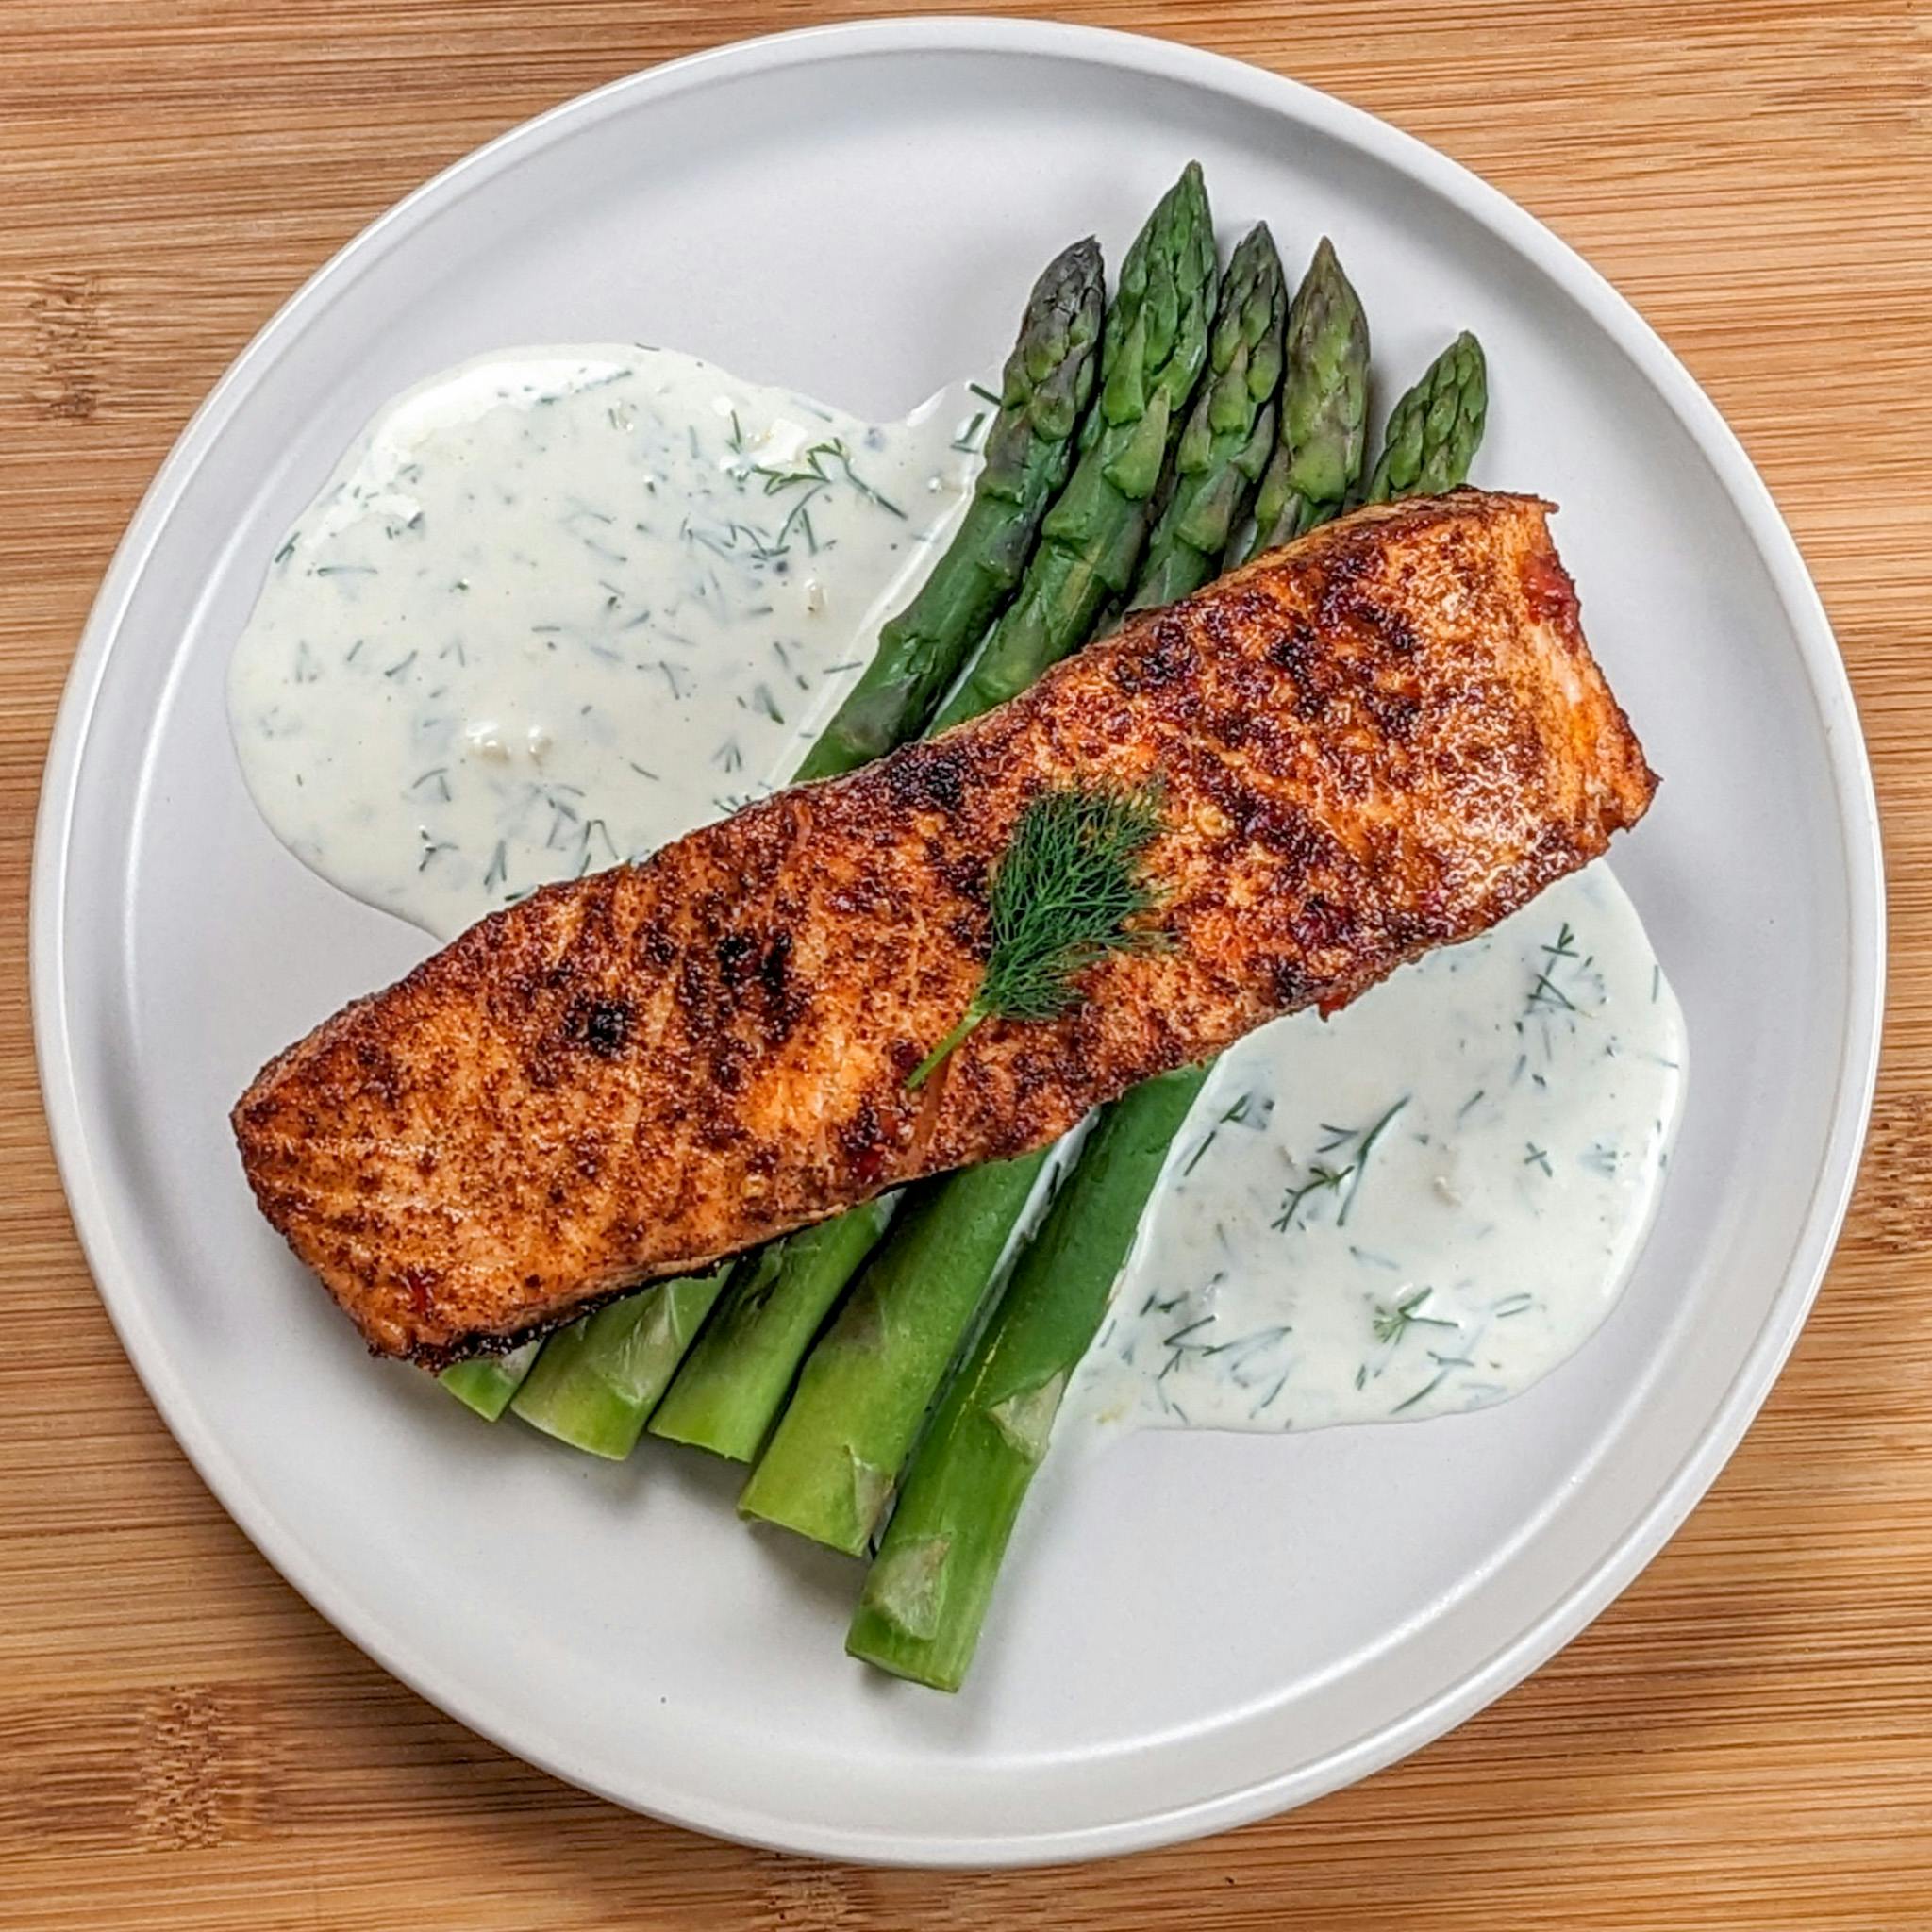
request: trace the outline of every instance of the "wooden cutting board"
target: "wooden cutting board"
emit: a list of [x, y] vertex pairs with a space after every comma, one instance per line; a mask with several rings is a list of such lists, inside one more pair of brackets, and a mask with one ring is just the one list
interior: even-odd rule
[[1293, 1816], [1194, 1845], [1086, 1870], [959, 1878], [819, 1865], [707, 1841], [583, 1798], [475, 1740], [392, 1683], [304, 1607], [216, 1507], [151, 1410], [102, 1315], [70, 1229], [37, 1106], [25, 991], [25, 917], [31, 820], [47, 728], [90, 598], [130, 510], [190, 409], [295, 284], [393, 198], [486, 137], [586, 88], [697, 46], [823, 17], [787, 0], [7, 0], [0, 33], [0, 1924], [23, 1928], [1617, 1928], [1932, 1927], [1932, 17], [1917, 0], [1607, 0], [1073, 4], [1074, 17], [1186, 39], [1284, 71], [1374, 110], [1469, 163], [1551, 224], [1631, 296], [1712, 392], [1766, 474], [1819, 579], [1857, 684], [1887, 818], [1893, 925], [1890, 1044], [1867, 1167], [1839, 1260], [1791, 1366], [1732, 1467], [1673, 1545], [1588, 1636], [1491, 1711], [1397, 1769]]

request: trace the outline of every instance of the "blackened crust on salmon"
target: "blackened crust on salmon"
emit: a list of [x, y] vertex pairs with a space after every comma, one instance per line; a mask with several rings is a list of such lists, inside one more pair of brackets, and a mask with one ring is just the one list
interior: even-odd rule
[[[1472, 938], [1603, 849], [1647, 808], [1656, 780], [1584, 643], [1575, 597], [1535, 498], [1464, 492], [1360, 511], [1095, 644], [1002, 710], [853, 775], [785, 791], [632, 865], [548, 889], [482, 922], [388, 991], [353, 1005], [267, 1066], [235, 1108], [234, 1126], [257, 1201], [381, 1352], [438, 1363], [552, 1327], [644, 1279], [693, 1270], [924, 1174], [1038, 1147], [1148, 1074], [1209, 1056], [1276, 1014], [1310, 1004], [1331, 1011], [1429, 947]], [[905, 1078], [971, 1000], [986, 953], [986, 881], [1025, 801], [1044, 784], [1162, 783], [1165, 829], [1147, 855], [1170, 945], [1106, 958], [1084, 977], [1081, 1002], [1051, 1024], [983, 1024], [919, 1095]]]

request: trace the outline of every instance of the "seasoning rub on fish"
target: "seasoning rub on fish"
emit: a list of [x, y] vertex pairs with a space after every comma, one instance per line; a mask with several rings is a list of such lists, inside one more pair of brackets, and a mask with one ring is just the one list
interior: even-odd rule
[[[1178, 605], [1140, 615], [996, 712], [848, 776], [788, 791], [676, 841], [647, 860], [550, 888], [482, 921], [391, 989], [353, 1004], [267, 1065], [233, 1110], [243, 1163], [261, 1209], [350, 1314], [375, 1352], [438, 1364], [546, 1328], [645, 1278], [690, 1271], [920, 1175], [1041, 1145], [1143, 1076], [1209, 1056], [1274, 1016], [1315, 1002], [1331, 1011], [1429, 948], [1474, 937], [1593, 857], [1646, 809], [1657, 782], [1591, 657], [1539, 499], [1466, 491], [1364, 509], [1260, 558]], [[909, 1077], [971, 1003], [984, 969], [988, 879], [1027, 802], [1048, 786], [1160, 783], [1161, 827], [1143, 858], [1164, 944], [1107, 953], [1081, 976], [1079, 1000], [1053, 1020], [987, 1020], [919, 1087]]]

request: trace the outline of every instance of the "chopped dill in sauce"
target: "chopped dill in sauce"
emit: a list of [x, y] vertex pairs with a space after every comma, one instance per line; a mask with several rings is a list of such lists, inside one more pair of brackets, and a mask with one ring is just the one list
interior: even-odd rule
[[1602, 866], [1557, 885], [1487, 938], [1427, 957], [1326, 1022], [1305, 1012], [1263, 1029], [1224, 1055], [1181, 1137], [1120, 1284], [1106, 1344], [1091, 1351], [1068, 1399], [1074, 1411], [1108, 1424], [1276, 1430], [1428, 1416], [1488, 1406], [1532, 1384], [1581, 1345], [1612, 1306], [1649, 1223], [1681, 1104], [1682, 1020], [1630, 903]]

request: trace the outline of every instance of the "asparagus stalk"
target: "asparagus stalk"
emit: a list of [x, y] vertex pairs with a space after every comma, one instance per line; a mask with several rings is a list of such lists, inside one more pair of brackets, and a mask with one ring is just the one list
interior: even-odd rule
[[[1211, 218], [1198, 164], [1191, 164], [1155, 208], [1128, 251], [1102, 338], [1100, 401], [1083, 428], [1080, 463], [1041, 525], [1041, 541], [1016, 598], [931, 729], [940, 731], [1005, 701], [1090, 637], [1110, 598], [1127, 591], [1152, 520], [1154, 498], [1208, 353], [1216, 293]], [[797, 1392], [741, 1499], [742, 1509], [856, 1554], [869, 1537], [927, 1407], [976, 1312], [1032, 1190], [1015, 1181], [1000, 1190], [970, 1174], [949, 1176], [923, 1195], [919, 1216], [896, 1229], [847, 1309], [808, 1359]], [[1247, 244], [1238, 283], [1244, 300], [1274, 252], [1265, 234]], [[1226, 340], [1230, 366], [1251, 324], [1242, 315]], [[1265, 340], [1268, 305], [1264, 297], [1255, 333]], [[935, 1291], [937, 1273], [958, 1291]], [[874, 1333], [891, 1338], [890, 1346], [870, 1345]]]
[[1370, 339], [1365, 313], [1326, 237], [1322, 239], [1291, 307], [1287, 325], [1287, 367], [1279, 415], [1279, 441], [1264, 474], [1257, 499], [1253, 532], [1229, 565], [1280, 545], [1340, 512], [1359, 480], [1364, 461]]
[[657, 1283], [611, 1304], [552, 1336], [508, 1405], [522, 1420], [580, 1450], [615, 1460], [628, 1456], [652, 1410], [732, 1270], [728, 1262], [708, 1274]]
[[[1091, 1341], [1152, 1190], [1208, 1070], [1190, 1069], [1144, 1083], [1105, 1108], [1035, 1240], [1016, 1261], [1010, 1285], [913, 1460], [848, 1635], [847, 1651], [897, 1674], [943, 1690], [956, 1690], [969, 1666], [1014, 1522], [1045, 1448], [1068, 1377]], [[1475, 339], [1464, 335], [1397, 405], [1370, 491], [1399, 495], [1446, 490], [1465, 481], [1482, 429], [1484, 371]], [[1308, 512], [1319, 522], [1340, 506], [1330, 497]]]
[[[1069, 246], [1045, 268], [1029, 295], [1016, 341], [1005, 367], [1002, 396], [969, 508], [946, 551], [906, 609], [886, 623], [868, 668], [802, 761], [797, 780], [820, 778], [854, 769], [914, 734], [1018, 581], [1048, 505], [1073, 467], [1075, 433], [1096, 385], [1105, 277], [1098, 243], [1090, 238]], [[519, 1349], [502, 1357], [456, 1365], [442, 1376], [451, 1392], [491, 1421], [500, 1416], [536, 1360], [535, 1351]], [[551, 1413], [570, 1414], [573, 1407], [556, 1379], [566, 1357], [592, 1390], [605, 1374], [596, 1351], [586, 1349], [575, 1324], [576, 1342], [557, 1344], [544, 1407]], [[618, 1324], [601, 1329], [619, 1348], [628, 1347]], [[818, 1279], [824, 1270], [815, 1253], [807, 1271]], [[828, 1290], [835, 1296], [850, 1270]], [[828, 1299], [810, 1319], [813, 1328]]]
[[[1007, 699], [1089, 638], [1110, 598], [1139, 588], [1134, 572], [1186, 403], [1218, 335], [1217, 379], [1239, 368], [1220, 414], [1258, 412], [1280, 376], [1279, 354], [1265, 350], [1271, 331], [1278, 341], [1282, 309], [1279, 260], [1264, 227], [1245, 240], [1222, 291], [1237, 303], [1229, 328], [1217, 331], [1211, 224], [1198, 167], [1191, 163], [1130, 247], [1103, 340], [1101, 403], [1089, 421], [1080, 465], [1042, 525], [1041, 546], [1019, 594], [933, 729], [938, 731]], [[1030, 1196], [1030, 1183], [996, 1193], [971, 1173], [951, 1176], [924, 1196], [918, 1220], [896, 1230], [858, 1287], [852, 1304], [808, 1361], [798, 1392], [746, 1488], [741, 1508], [855, 1554], [864, 1546], [891, 1495], [892, 1485], [964, 1333], [987, 1302], [995, 1269]], [[1216, 435], [1211, 408], [1187, 476], [1188, 503], [1241, 492], [1222, 475], [1251, 451], [1252, 433]], [[1252, 364], [1267, 386], [1257, 398], [1248, 389]]]
[[1374, 503], [1415, 494], [1440, 494], [1464, 482], [1484, 430], [1487, 403], [1486, 366], [1480, 344], [1467, 330], [1457, 337], [1394, 406], [1384, 432], [1383, 448], [1372, 473], [1362, 500]]
[[1191, 163], [1155, 209], [1126, 255], [1102, 339], [1100, 399], [1082, 428], [1080, 460], [1041, 525], [1041, 540], [1019, 591], [933, 727], [941, 731], [1013, 697], [1090, 636], [1109, 600], [1128, 593], [1153, 517], [1155, 494], [1184, 412], [1206, 361], [1215, 294], [1215, 251], [1208, 198], [1198, 164]]
[[799, 782], [856, 770], [912, 737], [1021, 578], [1047, 507], [1065, 482], [1075, 454], [1074, 435], [1091, 394], [1105, 294], [1100, 245], [1091, 238], [1070, 246], [1046, 268], [1031, 292], [1018, 340], [1005, 366], [999, 412], [987, 437], [974, 497], [955, 539], [908, 607], [883, 625], [873, 659], [798, 769]]
[[704, 1448], [733, 1460], [748, 1463], [757, 1456], [826, 1313], [885, 1231], [898, 1197], [887, 1194], [765, 1248], [739, 1275], [647, 1423], [651, 1434]]
[[1232, 532], [1245, 515], [1274, 441], [1275, 398], [1282, 380], [1286, 290], [1282, 265], [1266, 224], [1256, 225], [1234, 250], [1224, 276], [1208, 352], [1208, 372], [1176, 447], [1162, 508], [1150, 537], [1129, 609], [1158, 608], [1190, 594], [1216, 575]]
[[[1191, 163], [1149, 216], [1124, 260], [1119, 291], [1107, 314], [1100, 348], [1101, 398], [1081, 427], [1079, 465], [1042, 522], [1041, 541], [1019, 591], [961, 688], [928, 729], [936, 732], [998, 704], [1088, 640], [1111, 591], [1124, 588], [1147, 530], [1158, 475], [1205, 360], [1212, 314], [1214, 258], [1211, 221], [1198, 167]], [[763, 1302], [758, 1320], [783, 1333], [770, 1347], [738, 1320], [736, 1300], [754, 1291], [749, 1277], [720, 1317], [736, 1329], [745, 1370], [741, 1380], [726, 1363], [709, 1365], [704, 1396], [674, 1409], [678, 1440], [747, 1460], [766, 1435], [804, 1350], [844, 1283], [815, 1249], [758, 1286]], [[865, 1257], [853, 1252], [846, 1279]], [[1011, 1204], [1016, 1221], [1024, 1200]]]
[[829, 1330], [808, 1357], [795, 1392], [741, 1496], [740, 1510], [854, 1555], [862, 1553], [878, 1524], [934, 1391], [950, 1367], [1035, 1186], [1048, 1149], [1012, 1160], [962, 1170], [923, 1185], [898, 1216], [897, 1224]]
[[1034, 1239], [1020, 1257], [1006, 1296], [949, 1391], [914, 1458], [848, 1633], [847, 1652], [903, 1677], [956, 1690], [970, 1664], [1002, 1558], [1028, 1486], [1044, 1454], [1065, 1388], [1100, 1324], [1141, 1213], [1207, 1072], [1190, 1067], [1145, 1082], [1105, 1111]]

